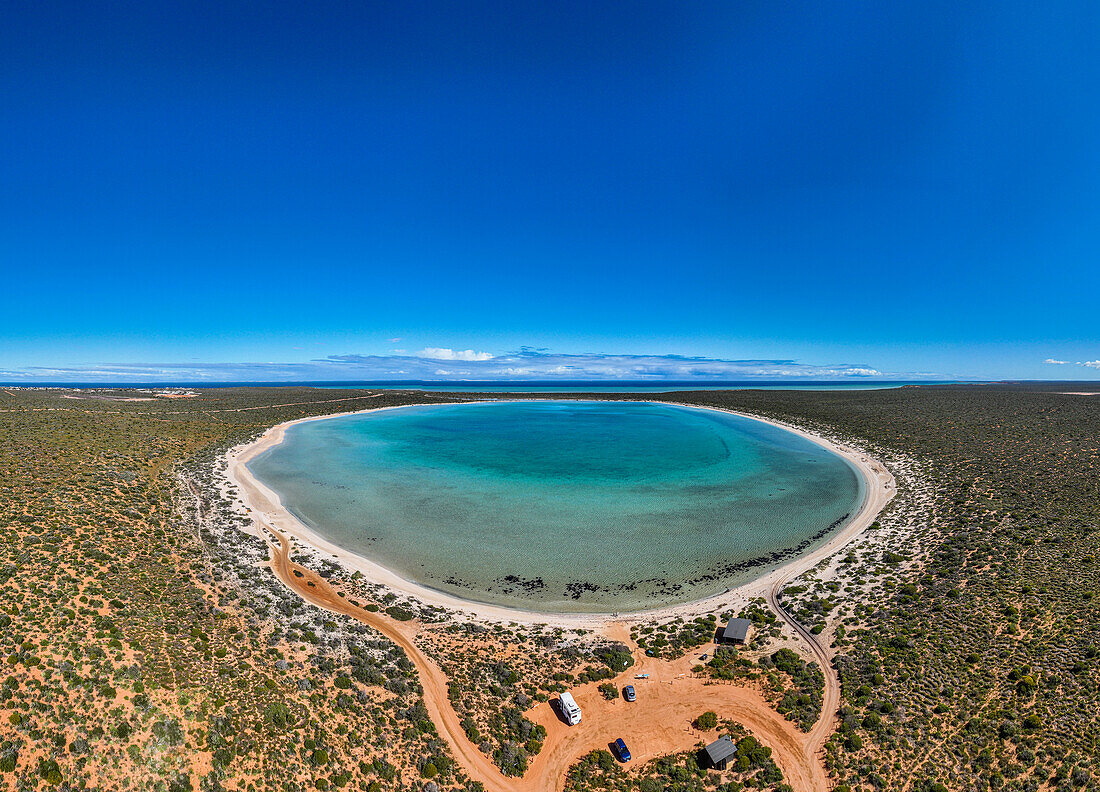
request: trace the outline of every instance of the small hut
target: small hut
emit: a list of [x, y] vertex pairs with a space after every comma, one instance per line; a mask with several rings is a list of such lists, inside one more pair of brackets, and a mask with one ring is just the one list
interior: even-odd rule
[[721, 638], [722, 643], [742, 644], [746, 643], [749, 631], [752, 625], [750, 620], [742, 618], [731, 618], [722, 633]]
[[723, 770], [727, 769], [729, 760], [734, 757], [736, 753], [737, 745], [729, 735], [726, 735], [706, 746], [704, 750], [709, 766], [717, 770]]

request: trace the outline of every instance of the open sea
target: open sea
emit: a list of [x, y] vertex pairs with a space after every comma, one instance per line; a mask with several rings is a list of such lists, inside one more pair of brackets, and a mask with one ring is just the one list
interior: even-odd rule
[[764, 423], [719, 412], [652, 403], [566, 402], [539, 401], [413, 406], [297, 424], [287, 431], [284, 441], [248, 463], [253, 474], [281, 495], [284, 504], [309, 526], [342, 547], [369, 558], [415, 582], [470, 600], [555, 612], [624, 612], [701, 599], [756, 577], [791, 555], [821, 543], [860, 506], [864, 495], [862, 478], [846, 460], [795, 434]]
[[926, 381], [897, 381], [861, 380], [837, 382], [817, 381], [804, 381], [790, 379], [777, 381], [663, 381], [659, 382], [619, 380], [613, 381], [507, 381], [391, 382], [324, 384], [316, 387], [330, 388], [405, 389], [432, 392], [527, 393], [658, 393], [682, 391], [742, 390], [858, 391], [888, 389], [919, 384], [939, 384]]
[[107, 381], [67, 382], [0, 382], [0, 386], [15, 388], [31, 387], [38, 388], [86, 389], [179, 388], [210, 389], [245, 387], [314, 387], [322, 389], [413, 390], [435, 392], [584, 393], [626, 392], [631, 393], [653, 393], [677, 391], [732, 390], [778, 390], [845, 391], [875, 390], [917, 385], [947, 384], [948, 381], [902, 381], [868, 380], [824, 381], [790, 378], [783, 380], [753, 380], [731, 381], [691, 380], [679, 381], [581, 380], [437, 381], [407, 380], [343, 381], [239, 381], [211, 382], [177, 381], [111, 382]]

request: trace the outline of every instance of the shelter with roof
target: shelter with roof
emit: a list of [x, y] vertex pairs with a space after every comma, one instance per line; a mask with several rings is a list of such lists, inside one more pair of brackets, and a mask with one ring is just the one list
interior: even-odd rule
[[727, 769], [729, 760], [736, 755], [737, 745], [729, 735], [726, 735], [711, 743], [704, 748], [707, 762], [710, 767], [719, 770], [723, 770]]
[[721, 643], [745, 644], [752, 624], [750, 620], [742, 618], [731, 618], [721, 634], [720, 639]]

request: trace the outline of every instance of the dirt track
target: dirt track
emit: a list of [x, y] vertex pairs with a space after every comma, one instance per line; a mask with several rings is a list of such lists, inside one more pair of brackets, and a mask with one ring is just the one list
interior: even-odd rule
[[[807, 750], [808, 737], [775, 712], [757, 691], [728, 684], [718, 684], [690, 676], [693, 654], [672, 662], [651, 659], [635, 648], [636, 665], [614, 680], [617, 685], [636, 684], [639, 701], [629, 704], [621, 699], [606, 702], [593, 683], [573, 690], [586, 720], [577, 727], [567, 727], [548, 704], [539, 704], [527, 716], [548, 729], [543, 751], [533, 759], [524, 778], [507, 778], [467, 737], [448, 699], [448, 678], [414, 642], [421, 625], [414, 621], [402, 622], [356, 606], [338, 595], [320, 575], [290, 560], [290, 539], [265, 526], [271, 552], [270, 567], [283, 583], [311, 604], [355, 618], [379, 631], [403, 649], [418, 669], [426, 708], [465, 772], [492, 792], [557, 792], [563, 788], [567, 771], [582, 755], [622, 737], [629, 745], [635, 761], [641, 762], [693, 747], [709, 735], [695, 731], [689, 723], [703, 711], [714, 710], [737, 721], [773, 750], [773, 758], [795, 790], [827, 790], [825, 773], [813, 750]], [[629, 643], [629, 631], [620, 625], [608, 628], [612, 637]], [[638, 673], [652, 674], [648, 680], [634, 680]]]
[[[824, 686], [821, 712], [817, 721], [805, 740], [805, 750], [808, 756], [814, 757], [817, 765], [824, 768], [819, 755], [833, 730], [840, 701], [840, 681], [832, 662], [832, 654], [828, 647], [814, 634], [797, 621], [781, 604], [779, 598], [783, 588], [791, 580], [810, 568], [823, 558], [838, 552], [843, 542], [834, 547], [826, 546], [804, 558], [801, 563], [789, 566], [773, 581], [766, 594], [769, 607], [801, 637], [823, 672], [825, 682]], [[885, 467], [875, 460], [858, 455], [867, 475], [867, 501], [863, 508], [863, 513], [870, 516], [868, 521], [878, 515], [896, 493], [894, 478]], [[824, 790], [829, 787], [823, 785], [817, 788]], [[850, 541], [854, 534], [847, 537], [846, 541]]]

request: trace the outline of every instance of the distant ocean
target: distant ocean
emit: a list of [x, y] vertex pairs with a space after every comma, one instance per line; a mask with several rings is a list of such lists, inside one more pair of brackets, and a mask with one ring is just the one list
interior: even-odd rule
[[843, 390], [870, 390], [887, 389], [919, 384], [933, 384], [926, 381], [862, 382], [741, 381], [735, 382], [668, 381], [657, 383], [646, 381], [597, 382], [589, 381], [553, 382], [512, 381], [440, 382], [415, 383], [333, 384], [316, 385], [323, 388], [339, 388], [358, 387], [380, 389], [412, 389], [437, 392], [463, 392], [468, 391], [518, 393], [655, 393], [678, 391], [724, 390], [737, 389], [826, 391]]
[[953, 381], [805, 381], [801, 380], [741, 381], [598, 381], [584, 380], [547, 382], [526, 380], [506, 381], [383, 381], [222, 382], [218, 383], [201, 383], [177, 381], [143, 382], [88, 382], [84, 383], [46, 382], [9, 382], [0, 384], [7, 387], [100, 388], [214, 388], [247, 387], [314, 387], [324, 389], [416, 390], [439, 392], [581, 393], [658, 393], [674, 391], [726, 390], [735, 389], [820, 391], [848, 391], [890, 389], [911, 385], [949, 384]]

